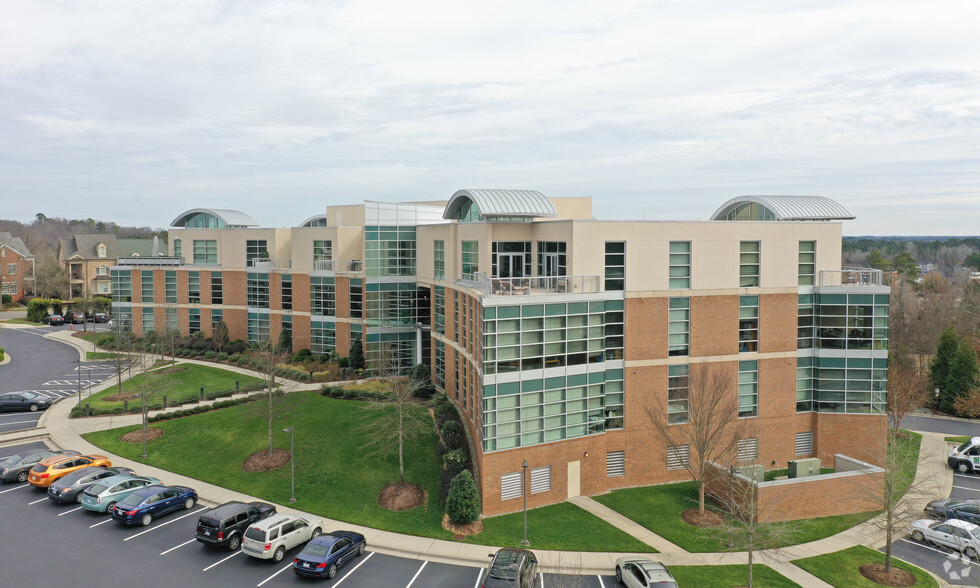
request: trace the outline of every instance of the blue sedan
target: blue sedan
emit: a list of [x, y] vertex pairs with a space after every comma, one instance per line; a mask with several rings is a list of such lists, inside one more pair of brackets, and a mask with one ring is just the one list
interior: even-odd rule
[[116, 521], [129, 525], [138, 524], [144, 526], [149, 525], [153, 519], [182, 508], [189, 510], [194, 506], [198, 498], [195, 490], [184, 486], [174, 486], [152, 485], [135, 491], [114, 505], [110, 511], [112, 516]]
[[353, 558], [362, 554], [367, 546], [364, 536], [356, 532], [344, 531], [335, 531], [328, 534], [322, 534], [310, 540], [293, 560], [293, 571], [300, 576], [320, 578], [333, 578], [336, 574], [338, 568]]

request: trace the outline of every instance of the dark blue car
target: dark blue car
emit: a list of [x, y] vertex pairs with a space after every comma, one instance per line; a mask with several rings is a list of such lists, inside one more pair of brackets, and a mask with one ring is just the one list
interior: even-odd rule
[[963, 500], [947, 499], [933, 500], [925, 507], [925, 511], [930, 517], [940, 519], [958, 519], [967, 521], [976, 524], [980, 524], [980, 499], [967, 499]]
[[197, 501], [197, 494], [195, 490], [184, 486], [171, 486], [153, 485], [137, 490], [122, 500], [115, 504], [111, 510], [111, 516], [119, 522], [129, 525], [138, 524], [146, 527], [155, 518], [180, 509], [191, 509]]
[[293, 571], [300, 576], [320, 578], [333, 578], [336, 574], [338, 568], [353, 558], [362, 554], [367, 546], [364, 536], [356, 532], [344, 531], [335, 531], [328, 534], [322, 534], [310, 540], [293, 560]]

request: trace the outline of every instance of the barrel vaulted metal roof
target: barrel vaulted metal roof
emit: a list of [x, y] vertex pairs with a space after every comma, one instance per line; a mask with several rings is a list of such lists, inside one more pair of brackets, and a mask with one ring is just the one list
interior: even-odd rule
[[776, 219], [782, 221], [805, 220], [848, 220], [856, 217], [840, 204], [829, 198], [817, 196], [809, 196], [757, 195], [755, 196], [739, 196], [726, 202], [711, 215], [711, 220], [725, 220], [730, 212], [739, 206], [746, 203], [757, 203], [767, 208], [775, 215]]
[[224, 209], [195, 208], [184, 212], [180, 215], [171, 223], [170, 227], [183, 227], [187, 219], [196, 214], [203, 213], [212, 215], [219, 219], [224, 223], [226, 227], [254, 227], [258, 226], [257, 221], [249, 215], [238, 210]]
[[449, 201], [444, 211], [443, 218], [448, 219], [454, 219], [458, 217], [458, 213], [465, 200], [471, 200], [476, 204], [480, 212], [481, 218], [492, 217], [556, 217], [558, 213], [550, 201], [541, 192], [529, 190], [476, 189], [466, 189], [455, 192]]
[[327, 218], [327, 214], [317, 214], [319, 215], [314, 215], [308, 218], [301, 223], [299, 227], [311, 227], [315, 221], [322, 221], [326, 222]]

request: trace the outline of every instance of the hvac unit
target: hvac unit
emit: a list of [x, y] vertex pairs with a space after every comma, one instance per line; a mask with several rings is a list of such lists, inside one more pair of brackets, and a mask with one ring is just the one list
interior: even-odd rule
[[820, 474], [821, 466], [821, 461], [817, 458], [805, 458], [807, 459], [790, 460], [788, 463], [788, 474], [789, 478], [798, 478], [814, 476]]

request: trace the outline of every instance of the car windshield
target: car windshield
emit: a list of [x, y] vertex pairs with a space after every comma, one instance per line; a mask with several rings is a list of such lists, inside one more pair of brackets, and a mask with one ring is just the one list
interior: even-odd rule
[[4, 461], [11, 464], [17, 463], [23, 459], [23, 457], [19, 455], [13, 455], [8, 457], [3, 460]]
[[967, 441], [957, 448], [957, 452], [961, 453], [965, 451], [972, 445], [972, 441]]
[[303, 555], [311, 557], [323, 557], [329, 552], [329, 546], [321, 543], [311, 543], [304, 547], [300, 555]]
[[510, 551], [504, 551], [497, 554], [491, 566], [490, 575], [495, 578], [508, 580], [517, 578], [518, 572], [518, 553]]
[[108, 489], [106, 485], [97, 483], [93, 485], [88, 489], [86, 490], [86, 494], [97, 495]]
[[22, 392], [21, 395], [24, 399], [28, 400], [39, 397], [38, 396], [38, 395], [31, 392]]

